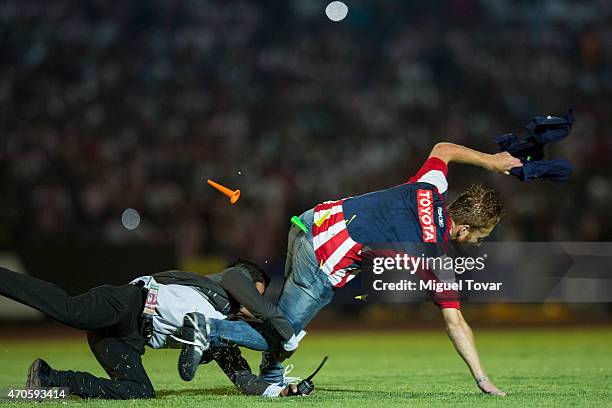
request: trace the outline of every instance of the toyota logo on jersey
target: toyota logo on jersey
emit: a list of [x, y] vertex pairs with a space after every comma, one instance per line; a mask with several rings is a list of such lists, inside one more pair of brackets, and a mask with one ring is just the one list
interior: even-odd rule
[[436, 229], [434, 222], [433, 199], [432, 190], [417, 189], [417, 200], [418, 216], [422, 231], [422, 236], [423, 242], [429, 243], [433, 243], [437, 242]]

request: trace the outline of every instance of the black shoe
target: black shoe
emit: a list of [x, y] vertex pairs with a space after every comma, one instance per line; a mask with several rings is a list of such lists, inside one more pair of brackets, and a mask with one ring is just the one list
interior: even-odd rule
[[36, 359], [31, 365], [29, 369], [28, 374], [26, 385], [27, 389], [47, 387], [51, 385], [50, 382], [50, 377], [53, 370], [44, 360], [40, 359]]
[[180, 338], [174, 337], [177, 340], [185, 344], [179, 356], [178, 365], [179, 376], [185, 381], [190, 381], [194, 378], [205, 351], [209, 348], [210, 344], [208, 338], [208, 325], [205, 316], [200, 313], [195, 312], [185, 315], [184, 324], [180, 331]]

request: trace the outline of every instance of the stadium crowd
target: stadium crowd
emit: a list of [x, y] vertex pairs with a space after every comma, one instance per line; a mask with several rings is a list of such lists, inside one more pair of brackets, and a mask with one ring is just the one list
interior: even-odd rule
[[[445, 140], [495, 152], [494, 136], [511, 131], [523, 132], [523, 127], [534, 115], [563, 114], [567, 106], [574, 106], [578, 121], [571, 137], [551, 150], [551, 156], [570, 158], [575, 172], [569, 184], [534, 182], [528, 184], [468, 168], [452, 167], [450, 197], [472, 182], [481, 182], [499, 189], [507, 204], [508, 220], [495, 235], [495, 240], [582, 241], [612, 240], [610, 157], [612, 150], [609, 126], [612, 109], [612, 44], [612, 4], [608, 1], [578, 1], [450, 0], [441, 2], [388, 0], [350, 2], [348, 19], [334, 24], [323, 13], [325, 2], [220, 1], [202, 0], [164, 1], [56, 0], [52, 1], [10, 0], [0, 2], [0, 107], [0, 245], [70, 238], [114, 243], [175, 244], [181, 258], [210, 252], [242, 254], [259, 260], [283, 257], [290, 217], [320, 202], [399, 184], [415, 172], [435, 142]], [[207, 177], [243, 191], [236, 207], [205, 184]], [[130, 206], [141, 212], [142, 224], [132, 232], [121, 225], [121, 213]]]

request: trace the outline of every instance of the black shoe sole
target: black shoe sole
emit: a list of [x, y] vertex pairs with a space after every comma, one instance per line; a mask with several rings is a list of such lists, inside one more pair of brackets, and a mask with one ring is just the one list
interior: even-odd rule
[[36, 359], [30, 366], [28, 371], [28, 375], [26, 385], [27, 389], [35, 388], [39, 388], [43, 387], [43, 385], [39, 373], [41, 366], [44, 362], [40, 359]]
[[[178, 369], [181, 379], [188, 382], [194, 379], [202, 356], [202, 352], [199, 352], [197, 348], [191, 345], [184, 345], [184, 346], [180, 353], [178, 361]], [[191, 321], [185, 316], [183, 326], [183, 333], [182, 338], [192, 342], [195, 340], [195, 332], [196, 328], [193, 326]]]
[[187, 381], [192, 381], [195, 377], [197, 369], [202, 357], [202, 353], [198, 351], [195, 346], [187, 345], [181, 351], [179, 357], [178, 364], [178, 368], [179, 374], [182, 380]]

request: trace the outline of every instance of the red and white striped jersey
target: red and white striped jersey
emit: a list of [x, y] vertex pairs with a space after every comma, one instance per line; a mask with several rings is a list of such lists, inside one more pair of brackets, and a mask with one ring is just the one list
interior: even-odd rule
[[[361, 259], [361, 250], [363, 245], [356, 242], [350, 237], [343, 211], [342, 200], [321, 203], [315, 207], [313, 230], [313, 247], [320, 266], [334, 287], [342, 287], [355, 276], [350, 272], [358, 268], [358, 263]], [[317, 223], [324, 218], [319, 227]]]
[[[443, 198], [448, 186], [446, 179], [447, 165], [439, 159], [434, 157], [428, 159], [416, 174], [406, 184], [359, 196], [319, 204], [314, 208], [313, 244], [318, 263], [334, 287], [342, 287], [353, 278], [361, 263], [361, 251], [365, 243], [406, 242], [445, 242], [448, 238], [448, 222]], [[422, 208], [424, 202], [429, 208]], [[353, 222], [350, 216], [356, 216]], [[422, 199], [427, 194], [428, 200]]]

